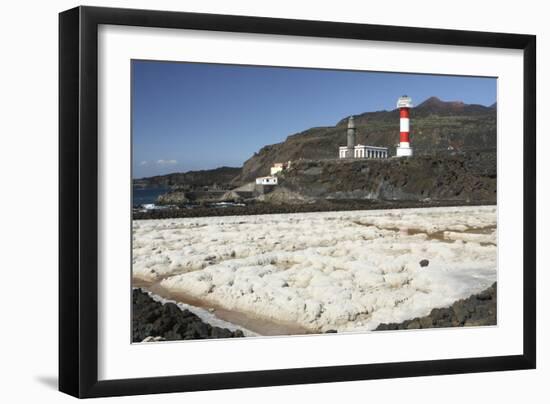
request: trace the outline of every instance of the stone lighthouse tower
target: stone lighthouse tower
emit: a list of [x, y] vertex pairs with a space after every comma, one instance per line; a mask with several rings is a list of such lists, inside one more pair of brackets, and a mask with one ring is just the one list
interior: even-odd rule
[[410, 141], [409, 137], [410, 129], [410, 110], [413, 106], [411, 98], [405, 95], [398, 99], [397, 104], [397, 108], [399, 108], [400, 116], [400, 145], [396, 149], [396, 157], [407, 157], [413, 155], [413, 150], [410, 146]]
[[356, 129], [353, 115], [348, 118], [347, 135], [347, 150], [346, 157], [349, 158], [354, 158], [354, 152], [356, 141], [356, 135], [355, 137]]

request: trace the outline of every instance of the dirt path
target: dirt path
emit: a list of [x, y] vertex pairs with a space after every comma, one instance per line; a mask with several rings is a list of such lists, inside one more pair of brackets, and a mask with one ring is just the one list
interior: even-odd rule
[[226, 309], [219, 305], [208, 303], [192, 297], [180, 292], [173, 292], [161, 286], [160, 281], [150, 282], [142, 280], [134, 277], [131, 285], [135, 288], [141, 288], [165, 299], [183, 303], [212, 312], [217, 318], [246, 329], [263, 336], [292, 335], [298, 335], [315, 333], [315, 330], [310, 330], [290, 322], [282, 322], [261, 318], [253, 314], [235, 311]]

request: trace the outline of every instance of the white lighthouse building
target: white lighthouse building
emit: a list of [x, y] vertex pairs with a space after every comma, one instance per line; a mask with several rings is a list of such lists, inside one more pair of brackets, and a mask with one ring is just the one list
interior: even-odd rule
[[410, 130], [410, 110], [413, 106], [411, 98], [405, 95], [398, 99], [397, 104], [397, 108], [399, 108], [400, 116], [400, 142], [399, 147], [396, 148], [396, 157], [408, 157], [413, 155], [413, 150], [410, 145], [410, 140], [409, 136]]

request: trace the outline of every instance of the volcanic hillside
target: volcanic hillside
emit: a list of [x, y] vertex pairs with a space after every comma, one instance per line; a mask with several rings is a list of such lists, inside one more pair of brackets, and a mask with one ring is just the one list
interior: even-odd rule
[[455, 154], [440, 154], [417, 156], [404, 159], [387, 159], [365, 160], [361, 159], [339, 160], [306, 160], [298, 161], [287, 170], [279, 174], [279, 187], [264, 198], [274, 202], [286, 202], [290, 199], [313, 200], [366, 200], [389, 201], [460, 201], [492, 204], [496, 203], [496, 152], [479, 152]]
[[[472, 151], [496, 149], [496, 103], [489, 107], [461, 102], [445, 102], [435, 97], [431, 97], [411, 110], [411, 140], [416, 155], [430, 154], [451, 149], [457, 151]], [[232, 182], [237, 185], [252, 181], [257, 177], [268, 175], [270, 167], [276, 162], [293, 161], [303, 159], [312, 160], [333, 159], [338, 157], [338, 147], [346, 144], [347, 116], [332, 127], [316, 127], [290, 136], [282, 143], [265, 146], [244, 163], [242, 171]], [[390, 147], [390, 156], [394, 154], [399, 132], [399, 113], [397, 109], [390, 111], [369, 112], [354, 116], [357, 129], [357, 144]]]

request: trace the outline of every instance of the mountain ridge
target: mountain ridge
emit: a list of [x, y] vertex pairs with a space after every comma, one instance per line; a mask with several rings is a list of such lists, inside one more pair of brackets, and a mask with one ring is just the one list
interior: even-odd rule
[[[466, 151], [492, 149], [496, 148], [496, 105], [486, 106], [475, 104], [467, 104], [461, 101], [443, 101], [436, 97], [430, 97], [411, 110], [411, 142], [416, 154], [428, 154], [447, 150], [458, 151]], [[333, 126], [315, 127], [290, 135], [282, 142], [264, 146], [244, 163], [241, 173], [234, 179], [233, 183], [239, 185], [269, 174], [269, 168], [275, 163], [303, 159], [317, 160], [322, 159], [334, 159], [338, 157], [338, 147], [346, 144], [346, 130], [348, 117], [344, 117]], [[394, 155], [399, 135], [399, 110], [397, 109], [366, 112], [354, 116], [357, 129], [356, 136], [357, 143], [390, 148], [390, 155]]]
[[214, 169], [198, 170], [193, 170], [185, 172], [178, 172], [155, 176], [138, 178], [133, 180], [133, 186], [145, 188], [156, 187], [174, 187], [186, 185], [192, 188], [208, 186], [215, 184], [221, 187], [227, 187], [230, 182], [240, 173], [241, 169], [240, 167], [221, 166]]

